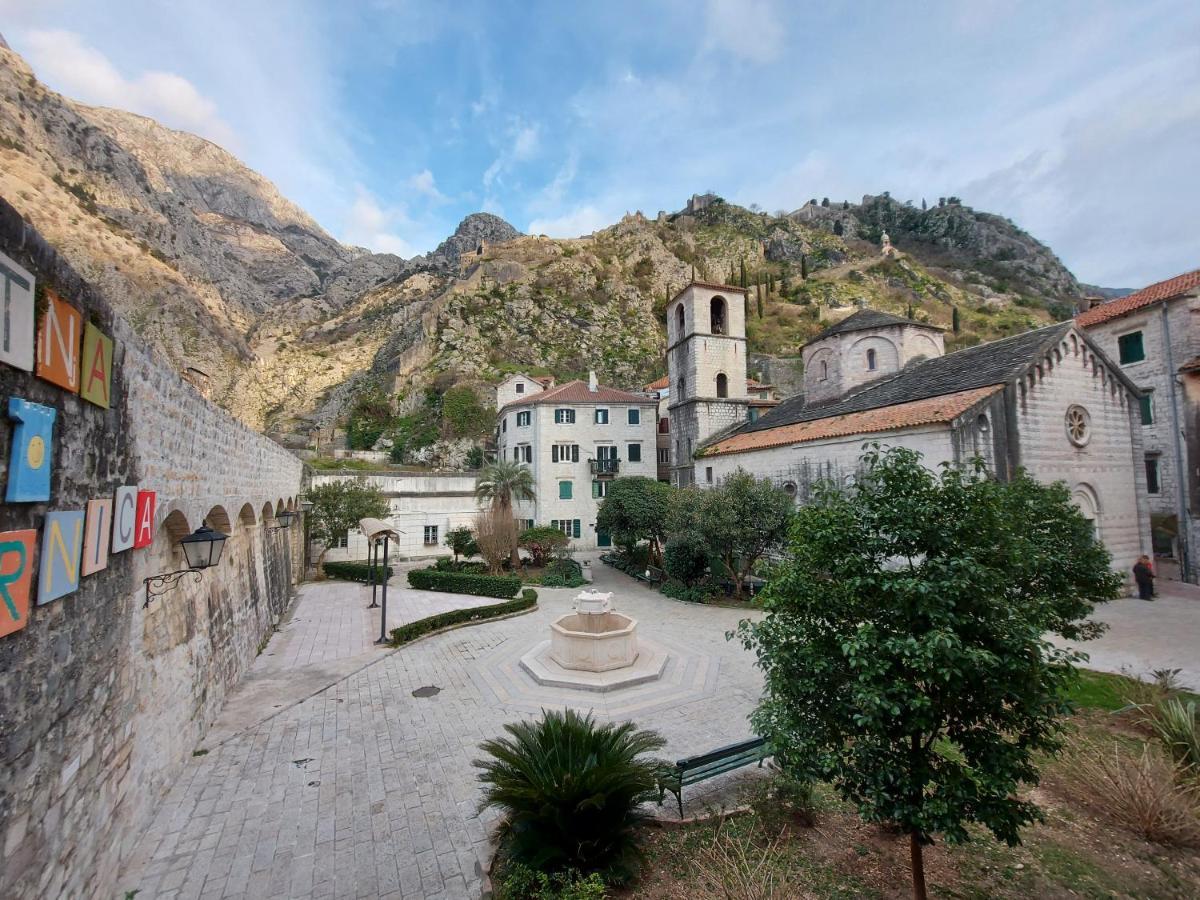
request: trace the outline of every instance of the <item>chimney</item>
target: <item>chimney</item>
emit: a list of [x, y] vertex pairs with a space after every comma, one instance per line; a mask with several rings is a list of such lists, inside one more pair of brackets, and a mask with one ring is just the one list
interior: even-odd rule
[[589, 391], [595, 393], [598, 389], [598, 383], [595, 371], [589, 371]]

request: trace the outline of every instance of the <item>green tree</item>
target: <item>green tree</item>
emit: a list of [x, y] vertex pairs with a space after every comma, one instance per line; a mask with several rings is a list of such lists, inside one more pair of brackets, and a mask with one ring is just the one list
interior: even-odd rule
[[764, 314], [764, 304], [762, 286], [761, 284], [756, 284], [756, 310], [759, 319], [762, 319]]
[[748, 287], [747, 276], [744, 257], [740, 261], [740, 279], [739, 284], [741, 288], [745, 289]]
[[796, 517], [786, 558], [760, 598], [767, 614], [760, 622], [743, 622], [739, 636], [757, 655], [765, 676], [764, 698], [751, 718], [784, 767], [799, 776], [826, 781], [869, 822], [893, 822], [910, 835], [914, 896], [925, 897], [922, 847], [939, 835], [954, 843], [968, 839], [967, 824], [980, 823], [1008, 845], [1019, 843], [1020, 828], [1040, 818], [1037, 806], [1020, 795], [1020, 787], [1037, 783], [1036, 758], [1059, 749], [1065, 693], [1080, 654], [1056, 648], [1044, 635], [1057, 634], [1074, 641], [1096, 635], [1100, 626], [1083, 624], [1096, 602], [1116, 597], [1122, 580], [1110, 570], [1109, 556], [1060, 483], [1044, 487], [1020, 472], [1007, 484], [988, 478], [981, 466], [971, 472], [946, 466], [938, 475], [922, 466], [919, 453], [903, 448], [881, 451], [877, 444], [863, 455], [861, 477], [845, 492], [824, 484]]
[[358, 528], [360, 520], [364, 518], [386, 518], [390, 512], [388, 502], [378, 487], [368, 482], [364, 476], [353, 479], [346, 478], [311, 487], [305, 494], [305, 499], [314, 504], [309, 514], [309, 536], [323, 545], [315, 565], [319, 570], [328, 549], [352, 530]]
[[783, 544], [793, 515], [794, 503], [791, 497], [769, 479], [759, 479], [739, 468], [716, 488], [702, 491], [698, 530], [704, 537], [714, 557], [719, 560], [734, 585], [735, 596], [742, 598], [744, 582], [758, 560]]
[[802, 254], [800, 259], [801, 267], [801, 280], [807, 280], [808, 276], [808, 268], [806, 255]]
[[476, 392], [468, 386], [461, 385], [450, 388], [442, 397], [442, 431], [446, 438], [475, 438], [482, 437], [490, 431], [494, 418], [494, 413], [482, 404]]
[[952, 330], [954, 334], [959, 334], [961, 326], [960, 319], [960, 313], [958, 307], [954, 306], [952, 309]]
[[[488, 502], [493, 509], [512, 517], [516, 503], [536, 499], [532, 474], [528, 467], [514, 461], [498, 460], [489, 464], [482, 469], [476, 481], [475, 495], [478, 500]], [[510, 561], [514, 570], [519, 569], [520, 560], [515, 528], [512, 535]]]
[[693, 586], [705, 575], [708, 565], [708, 546], [703, 536], [695, 531], [684, 531], [673, 535], [666, 541], [663, 557], [663, 570], [671, 578], [689, 587]]
[[447, 531], [444, 542], [446, 546], [452, 550], [454, 561], [458, 562], [459, 556], [469, 557], [479, 554], [479, 547], [475, 539], [473, 530], [466, 526], [460, 526]]
[[565, 534], [560, 529], [550, 526], [535, 526], [521, 531], [518, 540], [519, 546], [529, 551], [534, 565], [538, 567], [545, 567], [549, 559], [554, 553], [567, 547], [569, 540]]
[[667, 531], [667, 518], [673, 490], [671, 486], [645, 476], [631, 476], [614, 479], [610, 484], [597, 516], [596, 529], [610, 534], [614, 542], [630, 553], [641, 540], [649, 541], [651, 560], [656, 564], [661, 564], [661, 545]]
[[393, 422], [394, 414], [390, 398], [379, 388], [371, 388], [358, 396], [351, 407], [347, 419], [347, 440], [351, 450], [370, 450]]

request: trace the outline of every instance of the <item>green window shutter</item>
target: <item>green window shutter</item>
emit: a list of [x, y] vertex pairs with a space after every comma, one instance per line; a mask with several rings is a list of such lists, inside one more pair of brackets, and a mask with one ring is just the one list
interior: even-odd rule
[[636, 408], [632, 408], [628, 410], [628, 424], [633, 425], [640, 424], [640, 410]]
[[573, 537], [577, 539], [581, 537], [581, 523], [579, 519], [573, 519]]
[[1143, 338], [1143, 333], [1140, 331], [1120, 336], [1118, 340], [1119, 362], [1123, 365], [1144, 361], [1145, 357]]
[[559, 493], [560, 499], [572, 499], [572, 481], [559, 481]]
[[627, 462], [641, 462], [641, 443], [630, 443], [627, 447]]
[[600, 482], [593, 480], [592, 483], [592, 496], [594, 500], [600, 497]]
[[1140, 397], [1141, 419], [1141, 425], [1152, 425], [1154, 420], [1153, 413], [1153, 399], [1152, 394], [1147, 394]]

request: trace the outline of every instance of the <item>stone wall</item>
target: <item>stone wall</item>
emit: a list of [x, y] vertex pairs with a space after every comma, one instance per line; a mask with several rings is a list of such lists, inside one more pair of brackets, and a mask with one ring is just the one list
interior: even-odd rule
[[[273, 531], [275, 511], [294, 506], [304, 476], [301, 461], [219, 410], [145, 348], [127, 323], [1, 200], [0, 248], [114, 340], [110, 409], [103, 409], [23, 371], [0, 364], [3, 397], [19, 397], [57, 409], [51, 452], [51, 501], [0, 505], [0, 530], [36, 529], [40, 538], [48, 511], [83, 509], [89, 499], [112, 498], [117, 487], [132, 484], [158, 493], [151, 546], [109, 555], [107, 568], [81, 578], [77, 591], [42, 605], [31, 605], [24, 628], [0, 638], [0, 811], [0, 897], [110, 897], [122, 863], [184, 761], [201, 742], [231, 687], [248, 667], [287, 604], [302, 564], [301, 527]], [[219, 564], [145, 605], [144, 577], [185, 567], [177, 541], [205, 521], [230, 535]], [[0, 428], [0, 458], [9, 461], [12, 428]]]

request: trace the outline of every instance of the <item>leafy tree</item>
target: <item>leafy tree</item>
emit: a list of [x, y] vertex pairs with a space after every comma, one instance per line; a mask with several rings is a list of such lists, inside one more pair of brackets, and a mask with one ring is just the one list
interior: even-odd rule
[[368, 450], [373, 448], [375, 444], [392, 423], [394, 414], [390, 398], [377, 388], [372, 388], [357, 397], [349, 412], [347, 422], [347, 439], [350, 449], [359, 450]]
[[694, 531], [685, 531], [671, 536], [666, 542], [663, 557], [663, 570], [669, 577], [690, 587], [704, 577], [708, 566], [708, 546], [702, 535]]
[[534, 565], [538, 567], [545, 567], [549, 559], [556, 551], [566, 548], [569, 542], [567, 537], [560, 529], [550, 526], [535, 526], [521, 531], [518, 540], [519, 546], [529, 551]]
[[671, 486], [645, 476], [631, 476], [614, 479], [609, 485], [606, 497], [600, 507], [596, 522], [597, 530], [608, 532], [615, 543], [629, 553], [642, 540], [649, 541], [651, 561], [661, 562], [661, 545], [667, 531], [667, 517], [673, 490]]
[[304, 498], [314, 505], [309, 514], [310, 537], [323, 545], [315, 565], [319, 570], [329, 547], [353, 529], [358, 528], [360, 520], [364, 518], [386, 518], [390, 513], [389, 505], [379, 488], [367, 481], [364, 476], [353, 479], [341, 479], [309, 488]]
[[591, 716], [568, 709], [563, 712], [547, 711], [536, 721], [525, 720], [503, 726], [508, 735], [482, 743], [486, 758], [475, 761], [483, 787], [482, 806], [497, 808], [505, 813], [511, 858], [540, 871], [557, 872], [573, 869], [586, 873], [598, 871], [607, 873], [610, 881], [620, 881], [633, 875], [639, 826], [646, 818], [639, 805], [654, 793], [659, 763], [646, 755], [661, 749], [666, 741], [653, 731], [637, 730], [633, 722], [597, 724]]
[[[534, 484], [531, 470], [526, 466], [510, 460], [497, 460], [484, 467], [477, 478], [475, 492], [477, 500], [489, 502], [492, 509], [500, 511], [512, 519], [515, 503], [535, 500]], [[510, 560], [514, 569], [520, 568], [520, 560], [515, 527], [512, 531]]]
[[472, 529], [466, 526], [460, 526], [447, 531], [444, 544], [453, 551], [453, 559], [457, 562], [460, 555], [466, 557], [477, 555], [480, 551]]
[[699, 528], [715, 558], [719, 559], [728, 576], [734, 583], [736, 597], [742, 597], [744, 580], [751, 572], [755, 563], [770, 551], [782, 545], [793, 516], [794, 504], [790, 496], [768, 479], [759, 479], [739, 468], [716, 488], [702, 491]]
[[954, 334], [959, 334], [961, 326], [959, 308], [955, 306], [952, 309], [952, 330]]
[[483, 406], [476, 392], [468, 386], [460, 385], [450, 388], [442, 397], [442, 429], [444, 436], [451, 438], [474, 438], [483, 436], [490, 431], [495, 414]]
[[1051, 632], [1075, 641], [1096, 635], [1100, 626], [1083, 624], [1095, 602], [1116, 597], [1122, 580], [1110, 570], [1110, 558], [1060, 483], [1044, 487], [1022, 473], [1006, 484], [991, 480], [984, 471], [946, 467], [937, 475], [924, 467], [917, 452], [903, 448], [881, 451], [877, 444], [862, 457], [863, 473], [848, 491], [822, 484], [796, 517], [786, 558], [760, 598], [768, 615], [739, 627], [744, 644], [755, 651], [765, 675], [764, 699], [752, 717], [756, 729], [770, 741], [781, 764], [797, 775], [829, 782], [867, 821], [895, 823], [910, 835], [914, 896], [925, 898], [922, 848], [938, 834], [955, 843], [967, 839], [969, 823], [980, 823], [1009, 845], [1019, 843], [1020, 828], [1040, 818], [1037, 806], [1019, 795], [1021, 784], [1037, 784], [1036, 757], [1059, 750], [1065, 692], [1081, 654], [1056, 648], [1043, 636]]
[[469, 469], [479, 469], [483, 466], [484, 460], [484, 451], [481, 446], [475, 445], [468, 450], [466, 460], [466, 464]]

